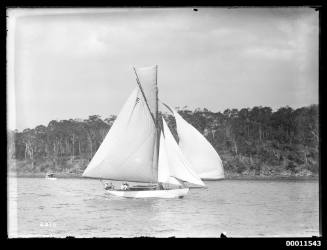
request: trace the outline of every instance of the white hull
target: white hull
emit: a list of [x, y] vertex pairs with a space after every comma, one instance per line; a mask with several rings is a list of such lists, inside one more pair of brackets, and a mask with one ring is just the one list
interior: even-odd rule
[[56, 180], [58, 178], [52, 177], [45, 177], [45, 179], [52, 180]]
[[189, 190], [189, 188], [184, 188], [180, 189], [176, 189], [158, 190], [147, 190], [139, 191], [119, 190], [105, 190], [110, 194], [116, 196], [128, 198], [181, 198], [187, 194]]

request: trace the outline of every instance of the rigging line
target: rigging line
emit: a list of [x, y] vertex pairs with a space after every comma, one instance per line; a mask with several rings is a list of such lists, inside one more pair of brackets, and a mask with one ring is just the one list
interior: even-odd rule
[[[130, 112], [128, 120], [128, 124], [127, 122], [128, 125], [131, 119], [136, 106], [138, 103], [139, 102], [135, 102], [134, 106], [132, 110], [132, 112]], [[138, 93], [136, 93], [136, 101], [138, 98]]]
[[159, 99], [158, 99], [161, 103], [162, 104], [173, 114], [174, 113], [172, 109], [166, 104], [164, 103]]
[[[168, 105], [164, 103], [158, 98], [158, 101], [160, 101], [160, 103], [166, 107], [172, 114], [174, 117], [174, 112], [173, 111]], [[162, 127], [162, 130], [165, 136], [165, 133]], [[162, 119], [164, 120], [163, 116]], [[169, 126], [168, 127], [169, 129]]]
[[148, 109], [150, 113], [154, 123], [157, 128], [155, 119], [153, 116], [153, 115], [149, 106], [146, 98], [142, 87], [139, 80], [135, 67], [133, 67], [136, 77], [137, 84], [138, 84], [143, 96]]

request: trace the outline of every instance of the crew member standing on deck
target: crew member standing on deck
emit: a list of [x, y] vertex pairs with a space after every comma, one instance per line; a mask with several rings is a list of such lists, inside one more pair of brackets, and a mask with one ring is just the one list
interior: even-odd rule
[[126, 183], [122, 183], [121, 188], [123, 190], [127, 190], [129, 186], [128, 183], [124, 182]]

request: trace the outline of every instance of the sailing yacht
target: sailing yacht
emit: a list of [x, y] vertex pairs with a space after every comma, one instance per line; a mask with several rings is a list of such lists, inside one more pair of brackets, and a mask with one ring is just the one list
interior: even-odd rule
[[175, 117], [179, 139], [179, 145], [176, 141], [163, 117], [159, 117], [158, 106], [159, 106], [157, 81], [158, 65], [134, 69], [137, 85], [130, 95], [96, 153], [83, 173], [83, 177], [133, 182], [148, 183], [148, 185], [140, 185], [125, 189], [110, 189], [105, 191], [111, 195], [132, 198], [147, 198], [151, 197], [162, 198], [175, 198], [185, 196], [190, 189], [184, 183], [189, 183], [201, 187], [206, 187], [201, 178], [218, 179], [223, 178], [223, 170], [221, 161], [217, 153], [206, 139], [193, 127], [188, 123], [172, 108], [164, 104]]

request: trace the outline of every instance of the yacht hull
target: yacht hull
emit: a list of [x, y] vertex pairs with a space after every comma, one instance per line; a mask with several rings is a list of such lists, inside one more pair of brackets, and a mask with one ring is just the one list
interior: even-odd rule
[[177, 189], [157, 190], [144, 190], [140, 191], [122, 190], [107, 190], [105, 191], [111, 195], [112, 195], [120, 197], [131, 198], [181, 198], [187, 194], [189, 190], [189, 188], [180, 188], [182, 189]]
[[58, 178], [52, 177], [45, 177], [45, 179], [52, 180], [56, 180]]

